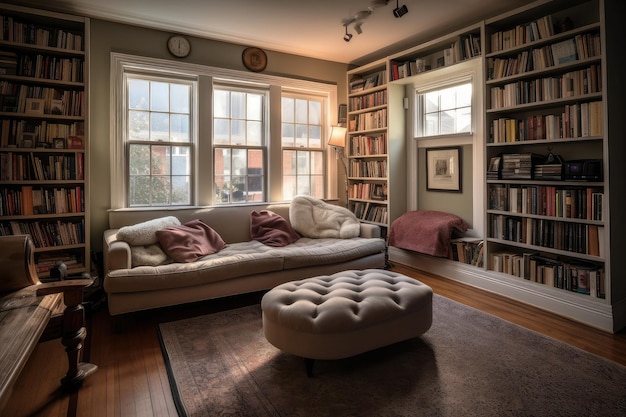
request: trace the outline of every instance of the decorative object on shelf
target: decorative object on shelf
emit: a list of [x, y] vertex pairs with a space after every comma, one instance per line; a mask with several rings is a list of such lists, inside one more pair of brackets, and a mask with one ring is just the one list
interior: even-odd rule
[[174, 56], [178, 58], [182, 58], [187, 57], [190, 53], [191, 49], [191, 45], [189, 40], [183, 36], [178, 35], [174, 35], [169, 38], [167, 42], [167, 47], [169, 52]]
[[28, 98], [26, 100], [26, 108], [25, 110], [26, 114], [31, 115], [43, 115], [44, 113], [44, 107], [45, 101], [44, 99]]
[[242, 60], [245, 67], [249, 70], [255, 72], [260, 72], [266, 69], [267, 63], [267, 56], [265, 52], [261, 49], [256, 47], [249, 47], [243, 50], [242, 56]]
[[461, 154], [461, 147], [446, 147], [444, 148], [434, 148], [426, 150], [427, 187], [427, 191], [444, 191], [461, 192], [461, 164], [460, 160]]
[[66, 142], [65, 138], [61, 138], [54, 138], [53, 141], [53, 145], [54, 149], [65, 149], [66, 147]]
[[332, 126], [330, 137], [328, 143], [329, 146], [332, 146], [337, 155], [337, 159], [340, 159], [343, 165], [345, 174], [345, 192], [346, 202], [348, 199], [348, 185], [347, 181], [348, 177], [348, 171], [347, 164], [345, 156], [346, 136], [347, 131], [346, 127], [340, 126]]

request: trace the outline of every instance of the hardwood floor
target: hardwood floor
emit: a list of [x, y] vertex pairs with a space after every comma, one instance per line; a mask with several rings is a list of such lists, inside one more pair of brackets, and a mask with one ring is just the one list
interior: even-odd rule
[[[88, 417], [177, 416], [158, 339], [158, 323], [239, 307], [259, 302], [262, 294], [256, 293], [182, 306], [137, 313], [113, 319], [104, 308], [88, 315], [89, 329], [84, 351], [84, 359], [99, 366], [98, 371], [87, 379], [78, 392], [64, 393], [58, 389], [60, 379], [66, 371], [67, 362], [63, 346], [58, 339], [39, 344], [15, 386], [13, 394], [4, 410], [0, 411], [0, 415], [8, 417], [34, 416], [57, 417]], [[626, 333], [610, 334], [485, 291], [396, 264], [392, 270], [415, 278], [432, 287], [435, 293], [452, 299], [620, 363], [626, 366]]]

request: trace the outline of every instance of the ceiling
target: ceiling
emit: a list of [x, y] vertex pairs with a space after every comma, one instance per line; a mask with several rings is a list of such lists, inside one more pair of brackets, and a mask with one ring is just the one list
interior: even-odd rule
[[[409, 12], [397, 19], [393, 13], [397, 0], [271, 0], [26, 0], [4, 0], [6, 2], [77, 14], [100, 19], [149, 27], [201, 37], [332, 61], [359, 65], [407, 48], [415, 44], [443, 35], [524, 4], [528, 4], [532, 0], [399, 0], [399, 6], [406, 5]], [[349, 43], [343, 40], [345, 32], [343, 22], [368, 9], [372, 11], [362, 23], [362, 34], [356, 34], [351, 24], [348, 30], [354, 35]]]

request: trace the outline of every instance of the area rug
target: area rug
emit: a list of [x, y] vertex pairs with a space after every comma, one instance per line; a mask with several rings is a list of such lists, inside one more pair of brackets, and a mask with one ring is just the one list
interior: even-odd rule
[[315, 362], [313, 378], [307, 377], [303, 359], [279, 351], [263, 337], [260, 306], [255, 305], [159, 325], [159, 331], [174, 398], [180, 415], [186, 417], [213, 416], [436, 416], [440, 417], [499, 416], [626, 416], [626, 367], [445, 298], [435, 295], [433, 302], [433, 324], [430, 330], [420, 337], [343, 360]]

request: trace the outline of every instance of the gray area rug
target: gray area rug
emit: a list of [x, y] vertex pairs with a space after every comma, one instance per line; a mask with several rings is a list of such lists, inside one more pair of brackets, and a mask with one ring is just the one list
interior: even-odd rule
[[626, 367], [604, 359], [435, 294], [433, 302], [433, 327], [421, 337], [347, 359], [332, 361], [316, 361], [313, 378], [307, 378], [303, 359], [280, 352], [263, 337], [260, 306], [256, 305], [159, 325], [160, 336], [174, 397], [180, 416], [334, 416], [442, 416], [458, 417], [481, 416], [626, 416]]

